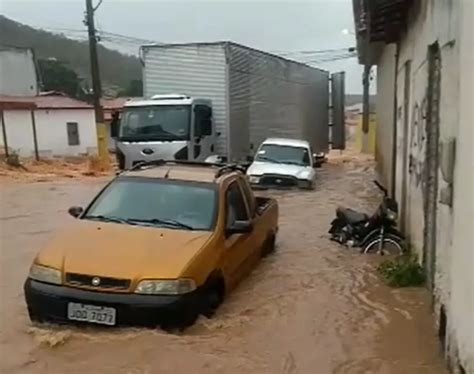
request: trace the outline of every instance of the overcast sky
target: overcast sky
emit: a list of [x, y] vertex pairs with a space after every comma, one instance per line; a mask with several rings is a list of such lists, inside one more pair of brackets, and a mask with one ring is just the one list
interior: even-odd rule
[[[352, 0], [308, 0], [302, 1], [292, 0], [280, 1], [216, 0], [212, 1], [184, 0], [163, 1], [159, 0], [104, 0], [96, 15], [98, 28], [108, 32], [116, 33], [159, 42], [185, 42], [229, 40], [267, 51], [286, 51], [321, 50], [355, 46], [354, 35], [346, 35], [341, 31], [345, 29], [353, 30]], [[77, 30], [85, 29], [82, 22], [85, 5], [85, 0], [0, 0], [0, 13], [17, 21], [37, 27], [57, 29], [62, 28]], [[346, 70], [346, 93], [360, 93], [362, 71], [355, 58], [347, 60], [323, 63], [318, 66], [331, 71]], [[121, 41], [121, 48], [130, 51], [137, 51], [139, 42], [135, 45]], [[67, 35], [84, 36], [81, 32], [63, 30]]]

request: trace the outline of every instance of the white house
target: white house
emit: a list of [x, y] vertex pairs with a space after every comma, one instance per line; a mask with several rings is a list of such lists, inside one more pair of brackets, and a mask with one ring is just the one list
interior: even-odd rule
[[12, 96], [0, 95], [0, 123], [1, 127], [0, 146], [5, 153], [16, 153], [23, 157], [34, 157], [47, 158], [55, 156], [75, 156], [97, 153], [97, 141], [94, 110], [92, 106], [84, 102], [56, 93], [45, 93], [37, 96]]
[[387, 0], [383, 1], [353, 0], [354, 16], [356, 26], [359, 62], [368, 66], [377, 65], [377, 113], [378, 121], [376, 158], [380, 175], [399, 203], [401, 227], [427, 273], [427, 285], [433, 296], [432, 302], [439, 338], [451, 372], [458, 374], [474, 374], [474, 248], [473, 244], [474, 220], [474, 172], [473, 135], [474, 79], [473, 75], [474, 57], [474, 0], [453, 1], [443, 0]]

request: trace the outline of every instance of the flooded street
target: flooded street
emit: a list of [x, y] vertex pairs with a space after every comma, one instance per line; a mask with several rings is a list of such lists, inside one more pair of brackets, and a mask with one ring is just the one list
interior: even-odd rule
[[383, 285], [374, 270], [379, 257], [363, 256], [339, 246], [328, 239], [327, 230], [337, 204], [368, 211], [374, 210], [379, 201], [379, 194], [371, 182], [373, 178], [370, 166], [339, 163], [318, 168], [319, 180], [316, 190], [308, 193], [276, 192], [280, 207], [280, 228], [276, 253], [267, 258], [230, 294], [213, 319], [200, 318], [195, 326], [178, 335], [169, 334], [159, 330], [80, 328], [49, 326], [32, 326], [27, 315], [22, 288], [30, 264], [37, 250], [48, 238], [52, 231], [72, 219], [67, 214], [68, 206], [85, 204], [107, 179], [35, 183], [3, 183], [1, 187], [1, 362], [0, 371], [7, 373], [234, 373], [322, 373], [401, 373], [432, 374], [445, 373], [432, 322], [429, 293], [423, 289], [392, 289]]

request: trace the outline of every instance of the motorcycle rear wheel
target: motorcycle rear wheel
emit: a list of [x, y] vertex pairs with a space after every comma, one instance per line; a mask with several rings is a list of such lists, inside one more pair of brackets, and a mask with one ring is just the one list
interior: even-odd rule
[[365, 254], [379, 253], [381, 255], [387, 255], [398, 256], [404, 254], [404, 249], [403, 240], [396, 236], [388, 234], [389, 235], [384, 236], [382, 246], [381, 243], [381, 238], [379, 237], [375, 238], [369, 242], [363, 247], [361, 252]]

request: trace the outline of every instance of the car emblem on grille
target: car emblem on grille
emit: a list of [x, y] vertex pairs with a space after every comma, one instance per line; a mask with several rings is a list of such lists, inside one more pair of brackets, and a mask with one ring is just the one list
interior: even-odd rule
[[99, 286], [101, 281], [99, 277], [93, 277], [91, 282], [93, 286]]
[[154, 150], [150, 148], [145, 148], [142, 150], [142, 154], [146, 155], [150, 155], [154, 153]]
[[276, 183], [280, 184], [282, 181], [281, 179], [276, 179]]

